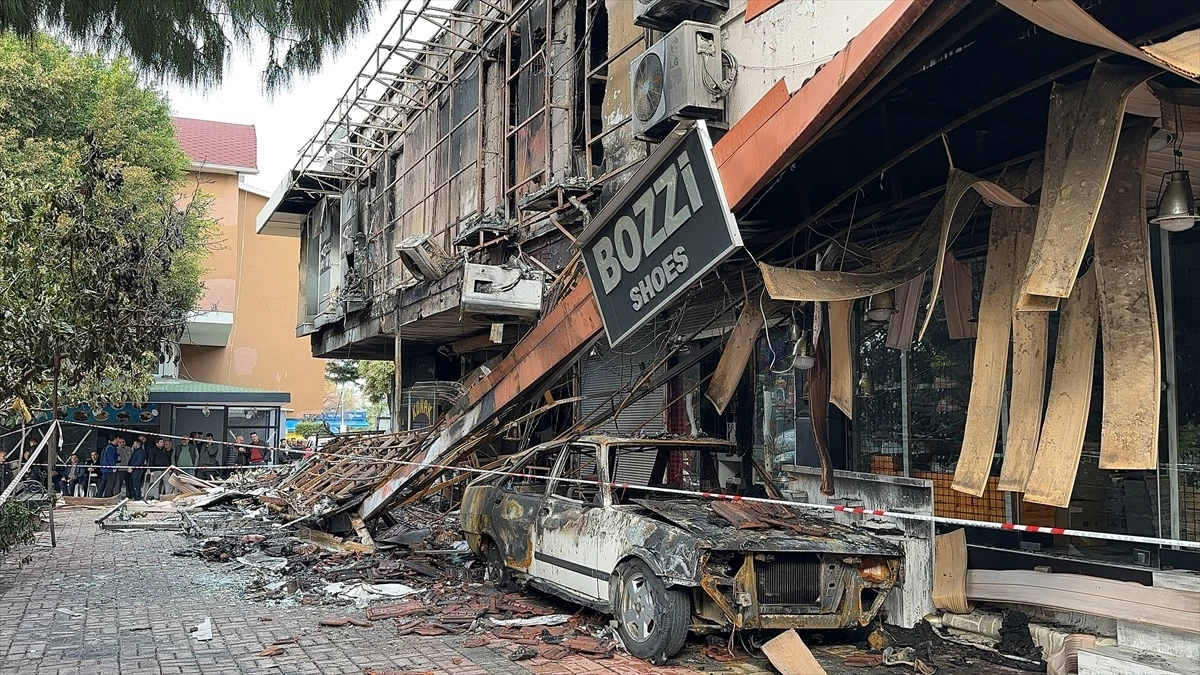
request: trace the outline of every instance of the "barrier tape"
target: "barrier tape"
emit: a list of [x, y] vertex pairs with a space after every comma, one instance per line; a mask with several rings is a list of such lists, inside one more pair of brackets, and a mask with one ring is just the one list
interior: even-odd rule
[[56, 421], [49, 427], [49, 431], [45, 434], [32, 455], [20, 468], [14, 476], [13, 480], [9, 484], [0, 494], [0, 507], [9, 499], [31, 467], [35, 465], [35, 460], [48, 443]]
[[[347, 459], [414, 467], [422, 469], [436, 469], [478, 474], [482, 476], [523, 478], [542, 481], [592, 486], [605, 486], [618, 489], [636, 489], [648, 492], [704, 499], [770, 504], [898, 519], [987, 529], [1067, 536], [1159, 546], [1195, 549], [1200, 550], [1200, 541], [1194, 541], [1061, 528], [975, 520], [841, 505], [733, 495], [720, 492], [705, 492], [663, 487], [634, 485], [623, 483], [522, 473], [492, 469], [447, 465], [315, 451], [308, 456], [329, 459]], [[253, 466], [258, 470], [267, 466]], [[654, 439], [647, 439], [647, 444], [652, 443]]]

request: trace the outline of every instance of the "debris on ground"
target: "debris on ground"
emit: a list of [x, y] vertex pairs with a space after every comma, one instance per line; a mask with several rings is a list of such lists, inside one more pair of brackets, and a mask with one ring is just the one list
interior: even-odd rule
[[213, 628], [211, 618], [206, 618], [191, 630], [192, 636], [196, 641], [211, 641], [213, 638]]
[[882, 657], [882, 661], [885, 666], [890, 666], [903, 665], [911, 667], [916, 675], [934, 675], [936, 672], [936, 668], [929, 665], [916, 656], [916, 649], [912, 647], [899, 648], [889, 647], [884, 650]]
[[781, 633], [763, 646], [763, 652], [774, 667], [783, 675], [826, 675], [826, 672], [809, 650], [795, 630], [789, 630]]

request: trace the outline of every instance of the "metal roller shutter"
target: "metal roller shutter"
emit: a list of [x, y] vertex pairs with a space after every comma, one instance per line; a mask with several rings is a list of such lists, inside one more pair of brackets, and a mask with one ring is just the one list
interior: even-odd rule
[[[624, 399], [625, 394], [659, 358], [660, 352], [655, 339], [654, 323], [633, 336], [614, 350], [602, 342], [595, 347], [593, 353], [581, 361], [581, 392], [584, 399], [581, 403], [582, 420], [587, 420], [605, 413], [597, 412], [602, 408], [609, 413]], [[621, 412], [619, 416], [609, 418], [593, 429], [594, 433], [620, 436], [653, 434], [665, 431], [665, 417], [662, 411], [666, 404], [665, 387], [660, 387]]]

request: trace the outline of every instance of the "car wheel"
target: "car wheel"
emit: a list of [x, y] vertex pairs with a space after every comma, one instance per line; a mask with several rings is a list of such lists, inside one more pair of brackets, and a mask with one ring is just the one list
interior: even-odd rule
[[504, 562], [497, 544], [491, 539], [487, 540], [485, 555], [486, 559], [485, 574], [485, 581], [489, 581], [501, 590], [508, 590], [511, 586], [511, 575]]
[[690, 597], [685, 590], [670, 588], [640, 560], [631, 560], [618, 567], [615, 580], [616, 586], [613, 593], [614, 611], [618, 632], [629, 653], [660, 666], [681, 649], [686, 639], [691, 617]]

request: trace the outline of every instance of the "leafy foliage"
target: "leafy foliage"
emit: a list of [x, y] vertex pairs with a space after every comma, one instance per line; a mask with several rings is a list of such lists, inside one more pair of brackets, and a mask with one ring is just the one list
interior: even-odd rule
[[358, 367], [361, 374], [363, 385], [363, 393], [372, 404], [389, 410], [394, 396], [395, 380], [395, 367], [393, 361], [381, 361], [363, 360], [358, 362]]
[[332, 435], [331, 431], [326, 423], [322, 421], [301, 421], [296, 424], [295, 433], [305, 438], [321, 435]]
[[32, 544], [40, 525], [41, 509], [33, 503], [20, 500], [10, 500], [0, 505], [0, 560], [15, 548]]
[[329, 360], [325, 366], [325, 375], [326, 379], [336, 384], [341, 385], [353, 383], [357, 383], [361, 378], [358, 361], [350, 360]]
[[316, 73], [328, 55], [341, 50], [351, 40], [364, 32], [382, 0], [0, 0], [0, 32], [11, 31], [24, 38], [42, 31], [52, 31], [86, 47], [128, 56], [139, 69], [158, 77], [201, 86], [220, 83], [234, 45], [249, 46], [265, 40], [268, 60], [261, 77], [267, 91], [274, 91], [287, 86], [295, 76]]
[[214, 231], [203, 198], [176, 201], [186, 184], [187, 161], [176, 141], [167, 103], [159, 93], [141, 87], [129, 63], [72, 55], [64, 45], [42, 35], [26, 40], [0, 34], [0, 345], [0, 408], [16, 398], [43, 408], [49, 402], [54, 362], [60, 360], [63, 403], [145, 401], [156, 363], [159, 344], [164, 338], [176, 337], [201, 292], [200, 276]]

